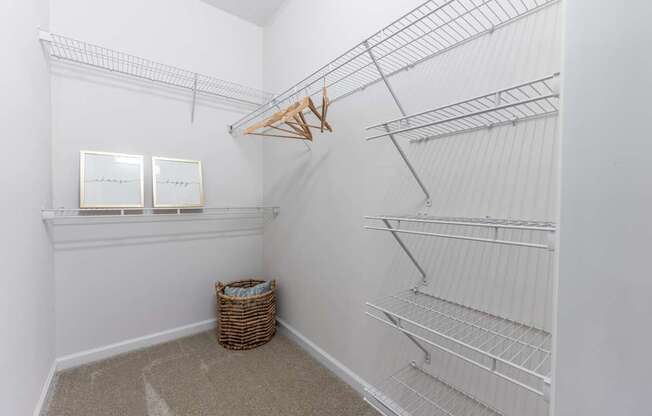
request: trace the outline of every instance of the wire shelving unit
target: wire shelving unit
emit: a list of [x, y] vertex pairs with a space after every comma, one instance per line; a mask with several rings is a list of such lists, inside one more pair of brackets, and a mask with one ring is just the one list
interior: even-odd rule
[[543, 397], [545, 385], [549, 383], [549, 377], [551, 362], [551, 335], [543, 330], [496, 316], [476, 309], [440, 298], [416, 289], [395, 294], [375, 302], [369, 302], [367, 315], [381, 322], [433, 347], [451, 354]]
[[67, 222], [91, 222], [99, 220], [132, 221], [136, 220], [145, 221], [166, 221], [223, 219], [236, 218], [275, 218], [279, 213], [281, 208], [274, 206], [234, 206], [230, 207], [208, 207], [186, 208], [95, 208], [83, 209], [63, 208], [45, 209], [41, 210], [42, 220], [55, 223], [59, 220], [63, 220]]
[[367, 396], [366, 400], [377, 410], [387, 416], [502, 416], [501, 413], [470, 395], [447, 383], [443, 380], [428, 373], [413, 363], [394, 374], [377, 387], [370, 387], [366, 389]]
[[[426, 207], [431, 205], [431, 195], [396, 138], [406, 138], [412, 141], [448, 136], [557, 115], [560, 107], [556, 73], [458, 102], [412, 114], [406, 112], [389, 80], [392, 75], [479, 37], [558, 2], [553, 0], [442, 0], [428, 1], [336, 59], [234, 124], [232, 130], [269, 114], [277, 104], [285, 104], [299, 95], [315, 95], [323, 83], [329, 86], [332, 97], [341, 98], [382, 80], [403, 116], [368, 127], [368, 141], [388, 136], [424, 194]], [[363, 228], [388, 232], [408, 257], [421, 276], [421, 281], [410, 289], [367, 304], [367, 315], [402, 333], [424, 353], [424, 363], [430, 364], [432, 349], [442, 351], [547, 400], [550, 386], [552, 335], [541, 328], [514, 321], [428, 293], [429, 275], [403, 239], [403, 235], [424, 236], [533, 249], [544, 249], [554, 255], [556, 226], [554, 222], [507, 219], [422, 216], [384, 216], [365, 216], [368, 221], [380, 221], [384, 226], [368, 225]], [[367, 401], [382, 414], [398, 416], [439, 415], [499, 415], [498, 411], [423, 370], [414, 362], [379, 386], [367, 388]]]
[[525, 16], [558, 2], [558, 0], [430, 0], [406, 14], [306, 77], [231, 125], [232, 134], [239, 134], [247, 126], [268, 117], [279, 109], [288, 106], [303, 96], [318, 96], [325, 84], [332, 102], [354, 93], [436, 56], [484, 35], [489, 34], [500, 28]]
[[51, 57], [59, 60], [120, 74], [190, 91], [192, 94], [193, 106], [191, 118], [194, 118], [194, 107], [197, 94], [203, 94], [244, 104], [250, 107], [259, 106], [271, 99], [272, 94], [250, 87], [173, 66], [168, 65], [116, 50], [50, 32], [40, 31], [38, 36], [46, 45], [46, 49]]
[[456, 103], [409, 115], [371, 126], [366, 129], [376, 133], [365, 139], [372, 140], [393, 135], [414, 140], [430, 138], [436, 138], [504, 125], [515, 124], [520, 121], [557, 115], [559, 108], [559, 96], [557, 83], [558, 73]]

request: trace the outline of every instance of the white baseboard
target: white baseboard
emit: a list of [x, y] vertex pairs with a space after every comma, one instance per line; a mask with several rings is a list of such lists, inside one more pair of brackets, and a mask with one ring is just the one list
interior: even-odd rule
[[111, 357], [117, 355], [151, 346], [213, 329], [216, 325], [216, 319], [208, 320], [140, 337], [101, 347], [80, 352], [60, 357], [56, 359], [56, 370], [63, 370], [75, 367]]
[[56, 359], [52, 364], [52, 365], [49, 371], [42, 387], [42, 390], [37, 403], [33, 412], [33, 416], [40, 416], [42, 412], [44, 406], [48, 397], [49, 390], [56, 372], [57, 368]]
[[363, 395], [365, 388], [370, 385], [354, 372], [318, 346], [294, 328], [281, 319], [277, 318], [282, 333], [293, 340], [317, 360], [360, 394]]

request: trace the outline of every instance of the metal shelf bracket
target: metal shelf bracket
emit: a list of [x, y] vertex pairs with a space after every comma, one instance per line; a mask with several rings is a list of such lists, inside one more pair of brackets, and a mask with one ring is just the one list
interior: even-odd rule
[[543, 381], [543, 385], [542, 387], [544, 400], [547, 402], [550, 402], [551, 390], [551, 379], [546, 377]]
[[[425, 206], [431, 206], [431, 198], [430, 194], [405, 153], [395, 138], [393, 134], [388, 134], [388, 135], [394, 146], [410, 171], [412, 175], [425, 195], [426, 199]], [[376, 58], [376, 57], [367, 40], [364, 43], [366, 50], [389, 92], [403, 116], [407, 114], [393, 89], [391, 84]], [[388, 126], [385, 126], [386, 132], [390, 131]]]
[[382, 220], [388, 230], [389, 228], [392, 235], [399, 245], [404, 251], [407, 255], [411, 261], [418, 270], [421, 276], [421, 282], [419, 286], [427, 285], [427, 275], [425, 271], [399, 236], [395, 231], [391, 231], [393, 228], [391, 224], [386, 218]]
[[[429, 350], [421, 344], [421, 342], [411, 335], [405, 332], [402, 332], [405, 336], [417, 346], [424, 354], [424, 359], [425, 363], [430, 364], [431, 362], [431, 354]], [[385, 316], [398, 328], [402, 328], [401, 321], [396, 318], [390, 314], [386, 313], [385, 312]]]
[[195, 113], [196, 104], [197, 90], [197, 85], [198, 75], [196, 72], [194, 75], [192, 93], [192, 98], [191, 119], [191, 123], [194, 123]]

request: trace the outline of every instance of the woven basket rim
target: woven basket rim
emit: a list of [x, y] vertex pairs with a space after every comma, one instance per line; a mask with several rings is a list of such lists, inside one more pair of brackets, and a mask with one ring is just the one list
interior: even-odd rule
[[228, 286], [236, 283], [247, 282], [253, 281], [263, 283], [267, 281], [265, 280], [256, 279], [250, 278], [252, 279], [243, 279], [234, 281], [227, 283], [223, 283], [218, 281], [216, 284], [217, 294], [218, 297], [228, 300], [240, 301], [247, 300], [254, 300], [270, 296], [270, 295], [274, 294], [276, 287], [276, 280], [271, 278], [271, 290], [267, 292], [257, 295], [245, 297], [228, 296], [224, 294], [224, 289]]

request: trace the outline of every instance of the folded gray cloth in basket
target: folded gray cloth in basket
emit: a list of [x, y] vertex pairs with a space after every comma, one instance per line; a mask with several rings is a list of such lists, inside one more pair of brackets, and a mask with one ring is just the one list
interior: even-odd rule
[[271, 281], [261, 283], [252, 287], [246, 288], [225, 286], [224, 293], [226, 296], [237, 297], [247, 297], [259, 295], [267, 292], [271, 290]]

